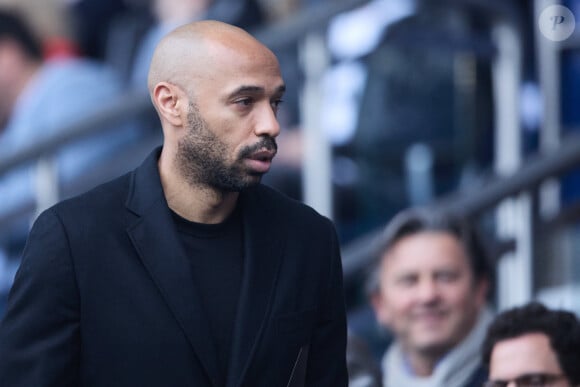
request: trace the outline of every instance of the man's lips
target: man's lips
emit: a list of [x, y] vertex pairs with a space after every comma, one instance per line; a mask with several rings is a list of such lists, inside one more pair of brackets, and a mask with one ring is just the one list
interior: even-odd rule
[[253, 153], [247, 157], [247, 163], [254, 172], [261, 173], [266, 173], [270, 168], [272, 160], [277, 152], [273, 151], [265, 150], [261, 150]]
[[248, 158], [253, 160], [266, 161], [271, 161], [274, 157], [276, 153], [275, 151], [272, 151], [264, 149], [257, 152], [252, 153]]
[[430, 324], [439, 323], [443, 321], [447, 318], [447, 314], [442, 311], [430, 311], [428, 312], [423, 312], [417, 313], [413, 315], [413, 320], [418, 323], [426, 324]]

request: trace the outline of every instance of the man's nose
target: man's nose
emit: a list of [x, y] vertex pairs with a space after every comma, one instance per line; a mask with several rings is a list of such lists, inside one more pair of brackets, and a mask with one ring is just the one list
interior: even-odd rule
[[267, 135], [271, 137], [277, 137], [280, 133], [280, 125], [276, 116], [276, 114], [272, 107], [268, 104], [264, 104], [264, 106], [260, 109], [259, 114], [256, 120], [255, 133], [258, 136], [262, 136]]
[[430, 302], [438, 298], [439, 291], [438, 290], [437, 285], [434, 280], [430, 279], [421, 279], [418, 290], [418, 296], [422, 302]]

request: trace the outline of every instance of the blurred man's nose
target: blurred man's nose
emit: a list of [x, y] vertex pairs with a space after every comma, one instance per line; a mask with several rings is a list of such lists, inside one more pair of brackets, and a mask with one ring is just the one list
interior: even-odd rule
[[431, 302], [438, 298], [439, 293], [436, 282], [430, 278], [422, 278], [419, 283], [418, 288], [418, 295], [419, 299], [423, 302]]

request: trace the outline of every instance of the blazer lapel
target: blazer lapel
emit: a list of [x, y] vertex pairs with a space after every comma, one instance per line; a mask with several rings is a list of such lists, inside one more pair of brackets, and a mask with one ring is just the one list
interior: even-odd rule
[[286, 233], [283, 227], [283, 222], [277, 221], [275, 209], [267, 207], [270, 203], [266, 200], [260, 200], [259, 187], [243, 192], [240, 196], [244, 229], [244, 276], [242, 284], [235, 325], [228, 377], [228, 386], [236, 386], [240, 385], [249, 366], [261, 336], [264, 327], [269, 317], [270, 310], [279, 271]]
[[203, 309], [199, 293], [194, 283], [188, 258], [182, 248], [164, 197], [157, 168], [158, 154], [153, 153], [134, 173], [131, 192], [127, 202], [127, 207], [141, 217], [127, 230], [130, 238], [141, 259], [144, 266], [152, 278], [193, 348], [214, 386], [223, 385], [223, 376], [218, 372], [216, 351], [211, 339], [209, 325]]

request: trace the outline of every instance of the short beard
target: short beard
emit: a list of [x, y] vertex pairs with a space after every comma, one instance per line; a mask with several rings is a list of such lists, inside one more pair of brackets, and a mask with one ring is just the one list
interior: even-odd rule
[[197, 187], [202, 186], [211, 187], [223, 192], [237, 192], [259, 183], [263, 174], [246, 171], [242, 163], [243, 159], [258, 150], [265, 148], [276, 152], [277, 146], [275, 140], [271, 136], [264, 137], [256, 144], [243, 148], [233, 163], [227, 164], [228, 146], [212, 132], [207, 122], [202, 118], [196, 105], [190, 102], [188, 113], [188, 131], [184, 138], [179, 141], [176, 159], [176, 164], [181, 174], [190, 186]]

